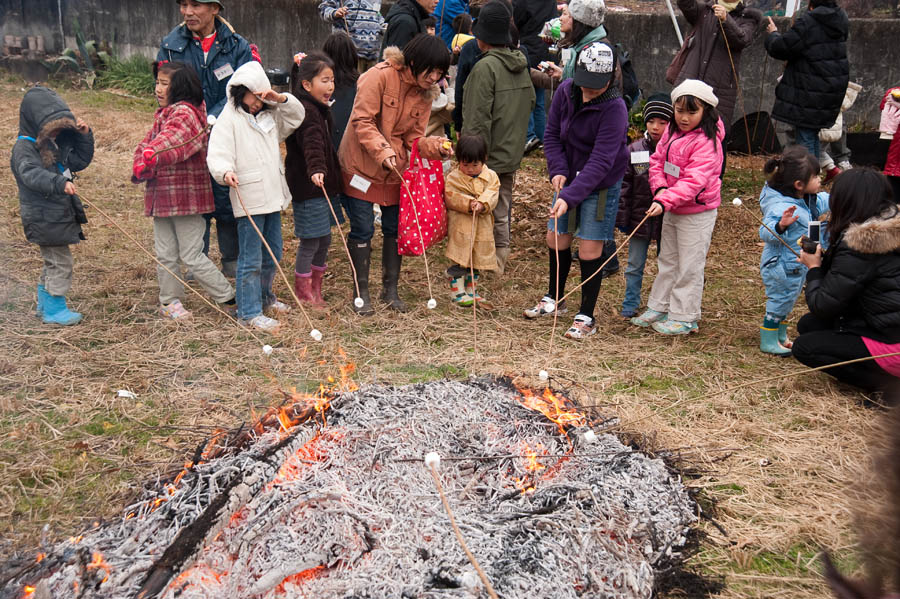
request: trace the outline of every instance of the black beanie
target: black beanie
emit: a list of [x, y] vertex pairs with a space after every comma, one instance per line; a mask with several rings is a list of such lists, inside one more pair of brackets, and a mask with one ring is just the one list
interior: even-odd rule
[[472, 32], [476, 39], [492, 46], [507, 46], [510, 42], [510, 23], [511, 15], [504, 3], [494, 0], [483, 6], [473, 26]]
[[643, 120], [645, 124], [652, 118], [661, 118], [670, 123], [675, 115], [671, 101], [670, 95], [666, 93], [655, 93], [648, 98], [643, 110]]

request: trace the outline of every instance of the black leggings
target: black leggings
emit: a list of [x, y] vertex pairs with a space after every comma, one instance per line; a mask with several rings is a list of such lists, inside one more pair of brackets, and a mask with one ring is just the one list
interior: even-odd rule
[[[799, 320], [797, 327], [799, 335], [793, 342], [792, 351], [794, 357], [806, 366], [815, 367], [871, 356], [861, 337], [855, 334], [835, 331], [832, 323], [824, 321], [809, 313]], [[897, 385], [898, 379], [886, 372], [873, 360], [826, 369], [823, 371], [843, 382], [870, 392], [881, 391]]]

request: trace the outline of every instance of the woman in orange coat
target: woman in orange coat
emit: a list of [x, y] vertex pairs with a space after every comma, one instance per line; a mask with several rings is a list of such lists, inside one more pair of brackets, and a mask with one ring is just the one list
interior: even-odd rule
[[445, 137], [423, 137], [429, 117], [432, 102], [438, 92], [436, 83], [445, 75], [450, 63], [450, 53], [440, 38], [423, 34], [415, 37], [401, 50], [395, 47], [386, 48], [383, 60], [359, 77], [355, 101], [349, 123], [338, 151], [344, 179], [344, 206], [350, 221], [349, 247], [364, 305], [353, 309], [362, 315], [373, 314], [368, 288], [371, 241], [374, 231], [373, 203], [382, 206], [382, 230], [384, 237], [382, 260], [382, 299], [395, 311], [406, 312], [406, 305], [399, 297], [397, 289], [401, 262], [397, 244], [401, 185], [400, 173], [408, 167], [409, 153], [415, 140], [419, 139], [419, 152], [424, 158], [439, 160], [450, 157], [451, 149], [444, 147]]

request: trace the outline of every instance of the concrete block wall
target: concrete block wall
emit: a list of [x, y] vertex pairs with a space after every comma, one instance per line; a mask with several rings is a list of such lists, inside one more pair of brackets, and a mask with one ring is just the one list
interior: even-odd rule
[[[74, 24], [77, 19], [87, 39], [111, 41], [120, 57], [138, 53], [154, 58], [161, 38], [181, 20], [175, 0], [0, 0], [0, 35], [43, 35], [49, 52], [74, 44]], [[223, 14], [237, 31], [259, 46], [266, 66], [288, 67], [294, 52], [318, 47], [330, 32], [330, 26], [322, 22], [317, 13], [318, 0], [223, 0], [227, 8]], [[879, 119], [878, 104], [885, 88], [900, 83], [900, 44], [889, 43], [900, 35], [900, 20], [852, 19], [850, 44], [851, 78], [865, 87], [855, 106], [845, 117], [849, 127], [877, 127]], [[610, 12], [606, 22], [613, 40], [624, 43], [630, 52], [642, 88], [647, 92], [670, 90], [663, 73], [679, 47], [669, 15], [644, 15]], [[784, 64], [764, 57], [762, 30], [759, 37], [743, 54], [740, 74], [746, 112], [771, 110], [777, 78]], [[788, 27], [789, 19], [775, 19], [782, 31]], [[687, 23], [679, 19], [683, 34], [688, 32]], [[60, 18], [66, 41], [60, 33]], [[735, 114], [743, 113], [739, 103]]]

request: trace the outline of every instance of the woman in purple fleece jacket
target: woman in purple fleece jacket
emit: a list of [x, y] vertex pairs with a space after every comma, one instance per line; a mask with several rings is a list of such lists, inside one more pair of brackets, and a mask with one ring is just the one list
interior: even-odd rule
[[[579, 238], [579, 254], [582, 282], [593, 276], [601, 266], [604, 241], [612, 240], [622, 180], [628, 162], [627, 139], [627, 110], [618, 87], [610, 85], [616, 66], [616, 53], [608, 43], [594, 42], [582, 50], [577, 59], [574, 78], [563, 82], [554, 97], [549, 115], [544, 142], [549, 174], [557, 198], [551, 209], [547, 238], [550, 265], [548, 293], [533, 307], [524, 311], [526, 318], [536, 318], [553, 313], [554, 309], [565, 312], [565, 302], [556, 307], [555, 300], [563, 295], [572, 260], [571, 244], [574, 236]], [[601, 282], [599, 275], [590, 279], [582, 288], [582, 303], [572, 325], [564, 335], [569, 338], [580, 340], [596, 332], [594, 313]]]

